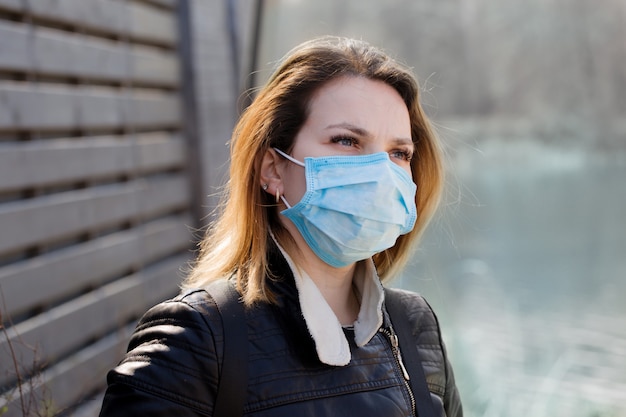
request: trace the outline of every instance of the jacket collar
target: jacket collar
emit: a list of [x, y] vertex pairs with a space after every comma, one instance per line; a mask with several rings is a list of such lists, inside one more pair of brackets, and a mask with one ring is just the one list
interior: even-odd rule
[[[298, 268], [294, 262], [278, 243], [274, 241], [289, 268], [294, 280], [301, 313], [309, 333], [314, 343], [319, 360], [323, 363], [335, 366], [343, 366], [348, 364], [351, 359], [349, 344], [341, 324], [313, 281], [303, 270]], [[368, 259], [358, 263], [355, 271], [354, 282], [360, 298], [361, 307], [357, 319], [353, 324], [355, 343], [359, 346], [363, 346], [368, 343], [382, 325], [383, 321], [382, 307], [384, 299], [384, 291], [372, 260]]]

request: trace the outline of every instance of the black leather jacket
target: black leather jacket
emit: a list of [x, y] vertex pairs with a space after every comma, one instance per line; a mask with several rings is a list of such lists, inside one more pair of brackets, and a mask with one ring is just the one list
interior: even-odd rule
[[[244, 409], [244, 415], [257, 417], [300, 416], [413, 416], [408, 386], [392, 350], [389, 338], [382, 331], [377, 333], [366, 346], [356, 347], [353, 336], [348, 334], [352, 358], [347, 366], [335, 367], [320, 362], [303, 318], [292, 274], [284, 259], [277, 255], [271, 269], [283, 280], [272, 281], [271, 287], [278, 297], [278, 305], [260, 304], [246, 311], [249, 343], [247, 400]], [[108, 386], [100, 416], [212, 416], [214, 400], [221, 370], [220, 366], [223, 353], [223, 328], [215, 303], [205, 290], [195, 290], [155, 306], [144, 315], [131, 339], [125, 359], [108, 374]], [[445, 353], [436, 319], [428, 304], [418, 294], [402, 291], [402, 301], [415, 328], [415, 342], [418, 346], [429, 389], [441, 416], [462, 417], [461, 405], [453, 374]], [[385, 312], [384, 328], [389, 328], [389, 319]]]

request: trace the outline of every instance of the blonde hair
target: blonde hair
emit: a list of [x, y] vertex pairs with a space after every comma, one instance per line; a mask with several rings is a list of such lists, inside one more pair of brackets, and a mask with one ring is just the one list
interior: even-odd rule
[[230, 179], [225, 187], [219, 215], [209, 228], [201, 244], [198, 259], [183, 286], [187, 288], [202, 287], [214, 280], [235, 275], [238, 289], [247, 305], [259, 302], [274, 302], [274, 297], [265, 285], [270, 274], [268, 266], [271, 243], [270, 229], [282, 245], [290, 235], [281, 225], [273, 198], [260, 188], [260, 167], [263, 156], [271, 146], [289, 152], [297, 133], [306, 120], [308, 104], [314, 92], [329, 81], [342, 76], [356, 76], [384, 82], [396, 90], [408, 108], [415, 151], [411, 164], [413, 179], [417, 185], [416, 200], [418, 215], [416, 225], [410, 233], [400, 236], [394, 246], [373, 256], [379, 276], [384, 281], [395, 275], [406, 263], [416, 243], [437, 208], [443, 183], [442, 157], [439, 142], [419, 102], [419, 87], [411, 72], [381, 51], [365, 42], [346, 38], [324, 37], [303, 43], [288, 54], [252, 103], [245, 111], [235, 127], [231, 141]]

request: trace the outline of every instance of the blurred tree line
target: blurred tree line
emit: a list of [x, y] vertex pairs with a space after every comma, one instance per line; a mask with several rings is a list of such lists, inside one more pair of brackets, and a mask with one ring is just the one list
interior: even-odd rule
[[534, 137], [552, 141], [565, 137], [577, 139], [589, 147], [603, 149], [626, 146], [626, 4], [625, 0], [513, 0], [504, 2], [497, 0], [370, 0], [350, 1], [320, 0], [313, 2], [298, 0], [271, 0], [267, 2], [264, 47], [266, 59], [276, 60], [293, 45], [312, 36], [334, 34], [362, 38], [380, 46], [415, 69], [426, 93], [423, 99], [428, 110], [435, 119], [470, 118], [484, 122], [498, 130], [519, 129]]

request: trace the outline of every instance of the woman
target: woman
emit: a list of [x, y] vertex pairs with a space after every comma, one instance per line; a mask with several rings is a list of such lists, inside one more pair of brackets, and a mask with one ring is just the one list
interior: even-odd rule
[[[218, 281], [230, 280], [244, 304], [248, 354], [240, 360], [246, 370], [243, 412], [246, 416], [413, 415], [421, 405], [410, 386], [418, 378], [408, 374], [397, 345], [381, 283], [400, 271], [436, 208], [443, 183], [440, 147], [418, 100], [418, 86], [411, 73], [377, 49], [361, 41], [328, 37], [306, 42], [290, 52], [238, 122], [232, 138], [230, 178], [220, 216], [207, 233], [196, 264], [184, 285], [186, 290], [179, 297], [156, 306], [143, 317], [134, 334], [124, 361], [110, 373], [101, 416], [148, 414], [187, 416], [214, 415], [215, 399], [221, 382], [236, 370], [222, 369], [226, 329], [214, 297], [205, 291]], [[434, 314], [420, 295], [395, 291], [411, 328], [411, 341], [416, 347], [436, 415], [462, 417], [461, 404]]]

